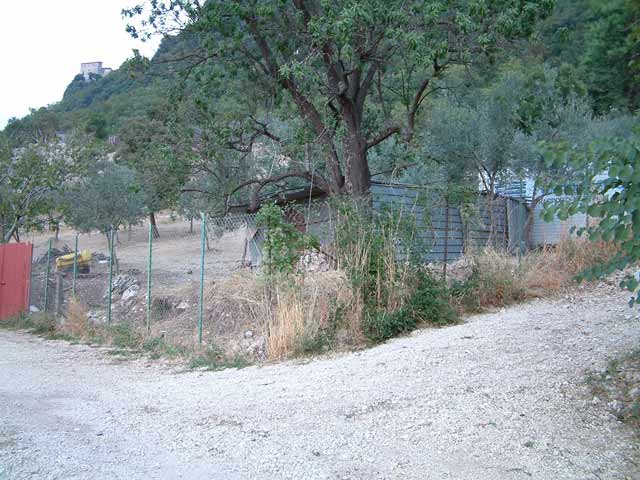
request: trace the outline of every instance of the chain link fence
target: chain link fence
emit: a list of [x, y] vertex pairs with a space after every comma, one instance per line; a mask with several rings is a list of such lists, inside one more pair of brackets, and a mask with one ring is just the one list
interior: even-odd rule
[[[256, 225], [256, 214], [229, 215], [222, 217], [202, 217], [193, 221], [180, 220], [169, 214], [157, 215], [157, 230], [147, 223], [129, 228], [100, 233], [80, 234], [63, 229], [58, 238], [33, 238], [34, 249], [31, 285], [30, 310], [52, 313], [64, 322], [71, 304], [81, 309], [92, 324], [128, 324], [148, 333], [150, 338], [185, 339], [196, 344], [212, 342], [227, 331], [243, 327], [244, 318], [230, 307], [220, 306], [220, 287], [232, 302], [251, 289], [248, 278], [228, 278], [240, 272], [258, 269], [262, 262], [262, 246], [266, 233]], [[524, 206], [509, 198], [502, 198], [487, 207], [481, 197], [473, 221], [466, 219], [460, 207], [431, 201], [424, 205], [419, 200], [420, 190], [392, 185], [375, 185], [372, 189], [374, 210], [381, 212], [401, 212], [413, 223], [412, 238], [425, 262], [442, 263], [445, 277], [447, 263], [460, 258], [470, 247], [489, 245], [511, 250], [521, 244]], [[285, 210], [285, 218], [297, 228], [315, 236], [320, 244], [320, 252], [305, 253], [301, 261], [304, 270], [320, 272], [334, 267], [331, 247], [334, 235], [335, 211], [325, 199], [306, 203], [303, 208]]]
[[82, 307], [90, 321], [100, 324], [130, 323], [157, 336], [164, 336], [169, 332], [202, 343], [206, 296], [211, 285], [237, 271], [251, 267], [250, 251], [259, 251], [255, 239], [255, 215], [240, 215], [217, 218], [204, 217], [194, 222], [183, 222], [168, 215], [158, 223], [158, 237], [150, 224], [98, 234], [77, 234], [73, 232], [62, 232], [58, 238], [43, 239], [33, 238], [34, 254], [32, 266], [30, 308], [32, 312], [47, 312], [64, 320], [71, 301]]

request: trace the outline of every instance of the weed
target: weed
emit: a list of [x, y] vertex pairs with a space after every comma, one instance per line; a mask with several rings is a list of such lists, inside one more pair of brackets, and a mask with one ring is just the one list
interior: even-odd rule
[[226, 357], [220, 349], [214, 346], [209, 346], [208, 348], [192, 356], [189, 365], [189, 369], [202, 369], [212, 371], [220, 370], [228, 368], [244, 368], [252, 364], [245, 356], [238, 354], [232, 357]]
[[589, 372], [585, 381], [590, 385], [592, 394], [603, 399], [611, 412], [620, 420], [630, 424], [640, 430], [640, 383], [638, 373], [640, 369], [640, 350], [636, 350], [620, 358], [610, 360], [605, 369], [600, 372]]
[[69, 334], [74, 337], [83, 337], [86, 335], [88, 327], [88, 317], [86, 309], [83, 305], [74, 298], [68, 300], [66, 320], [64, 327]]
[[138, 349], [142, 343], [142, 335], [129, 323], [124, 322], [122, 323], [118, 323], [110, 327], [107, 327], [107, 332], [111, 339], [111, 344], [116, 347], [122, 349]]

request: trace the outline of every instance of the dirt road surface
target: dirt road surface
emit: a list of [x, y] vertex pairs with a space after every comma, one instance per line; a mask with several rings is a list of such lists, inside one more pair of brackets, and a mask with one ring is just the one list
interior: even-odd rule
[[637, 444], [632, 432], [608, 413], [607, 406], [593, 401], [584, 379], [587, 371], [605, 368], [607, 360], [637, 347], [640, 337], [640, 317], [624, 304], [625, 297], [607, 288], [571, 299], [533, 302], [496, 313], [476, 316], [463, 325], [436, 330], [424, 330], [370, 350], [309, 361], [218, 372], [179, 372], [145, 360], [119, 362], [95, 348], [43, 340], [26, 334], [0, 331], [0, 478], [5, 479], [396, 479], [640, 479]]

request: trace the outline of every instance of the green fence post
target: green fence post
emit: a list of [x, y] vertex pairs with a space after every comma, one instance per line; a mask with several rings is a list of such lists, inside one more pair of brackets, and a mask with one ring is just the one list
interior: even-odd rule
[[201, 212], [202, 223], [201, 221], [201, 251], [200, 274], [199, 304], [198, 323], [198, 338], [199, 344], [202, 344], [203, 324], [203, 314], [204, 292], [204, 275], [205, 259], [206, 237], [206, 216]]
[[78, 234], [75, 235], [74, 250], [73, 272], [72, 281], [72, 296], [75, 300], [76, 294], [76, 287], [77, 271], [77, 267], [78, 245]]
[[52, 245], [52, 241], [51, 237], [48, 241], [48, 246], [47, 257], [46, 270], [44, 282], [44, 302], [43, 309], [45, 313], [48, 308], [48, 284], [50, 272], [50, 264]]
[[112, 316], [112, 294], [113, 268], [114, 246], [114, 232], [112, 227], [110, 232], [109, 239], [109, 246], [110, 250], [109, 265], [108, 304], [108, 309], [107, 320], [108, 324], [111, 324]]
[[147, 291], [147, 300], [146, 323], [147, 331], [150, 332], [151, 316], [151, 296], [152, 274], [152, 255], [153, 233], [153, 227], [150, 221], [149, 226], [148, 253], [148, 268]]

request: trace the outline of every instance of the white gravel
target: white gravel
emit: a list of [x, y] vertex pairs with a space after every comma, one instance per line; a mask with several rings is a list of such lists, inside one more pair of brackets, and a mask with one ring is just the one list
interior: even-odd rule
[[118, 362], [96, 349], [43, 340], [29, 335], [0, 331], [0, 479], [31, 479], [353, 479], [640, 479], [637, 444], [632, 432], [608, 413], [605, 405], [593, 402], [584, 378], [587, 370], [604, 368], [608, 358], [625, 353], [640, 343], [640, 317], [625, 305], [625, 296], [603, 287], [594, 293], [568, 300], [538, 301], [496, 313], [477, 316], [462, 325], [436, 330], [425, 330], [370, 350], [310, 361], [219, 372], [179, 373], [148, 361]]

